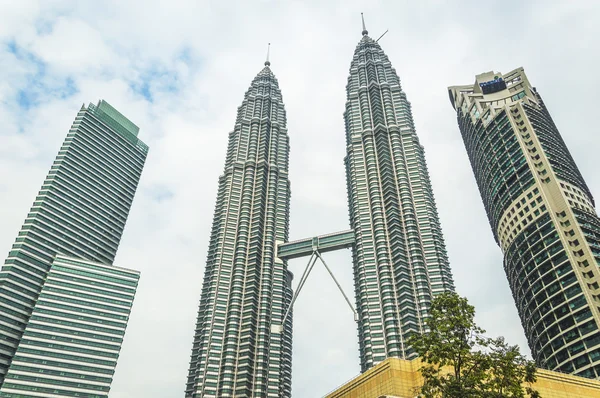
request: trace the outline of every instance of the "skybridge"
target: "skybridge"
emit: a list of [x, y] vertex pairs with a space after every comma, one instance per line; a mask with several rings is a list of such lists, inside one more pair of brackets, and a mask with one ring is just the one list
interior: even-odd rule
[[355, 237], [353, 229], [339, 232], [302, 239], [278, 245], [278, 257], [283, 260], [286, 260], [309, 256], [315, 251], [322, 253], [349, 248], [355, 243]]
[[297, 298], [309, 275], [317, 261], [320, 260], [334, 281], [353, 313], [355, 321], [358, 321], [358, 314], [351, 302], [322, 256], [323, 253], [350, 248], [355, 244], [355, 235], [353, 229], [339, 232], [307, 238], [285, 243], [278, 245], [277, 256], [282, 260], [288, 260], [303, 257], [309, 257], [307, 265], [295, 291], [292, 299], [283, 319], [282, 324], [273, 324], [270, 330], [274, 333], [282, 333], [285, 322]]

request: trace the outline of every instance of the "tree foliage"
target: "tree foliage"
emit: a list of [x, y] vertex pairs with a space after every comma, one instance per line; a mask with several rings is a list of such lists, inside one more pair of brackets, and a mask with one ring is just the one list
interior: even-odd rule
[[485, 331], [477, 326], [474, 320], [475, 310], [466, 299], [454, 293], [445, 293], [434, 299], [431, 307], [430, 316], [427, 320], [428, 333], [413, 336], [408, 342], [420, 356], [423, 364], [420, 370], [425, 382], [420, 391], [420, 396], [424, 398], [538, 398], [539, 394], [529, 386], [536, 380], [534, 363], [526, 359], [520, 352], [518, 346], [509, 346], [502, 337], [494, 339], [484, 336]]

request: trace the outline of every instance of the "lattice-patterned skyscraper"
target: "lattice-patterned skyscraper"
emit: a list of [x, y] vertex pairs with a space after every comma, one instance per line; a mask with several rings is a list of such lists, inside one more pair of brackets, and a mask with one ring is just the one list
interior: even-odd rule
[[186, 397], [290, 397], [291, 390], [291, 316], [286, 319], [282, 333], [271, 333], [272, 324], [281, 325], [291, 298], [291, 274], [287, 270], [287, 264], [276, 257], [276, 244], [288, 240], [290, 188], [288, 173], [289, 141], [286, 126], [286, 116], [278, 83], [267, 61], [263, 70], [255, 77], [239, 108], [235, 126], [229, 137], [224, 173], [220, 178], [216, 205], [186, 389]]
[[401, 87], [399, 79], [389, 60], [377, 42], [369, 37], [363, 23], [363, 36], [355, 51], [348, 80], [345, 117], [347, 153], [345, 160], [351, 228], [354, 230], [356, 240], [353, 250], [355, 287], [359, 320], [359, 334], [361, 367], [364, 371], [388, 357], [412, 358], [415, 354], [407, 344], [408, 336], [425, 330], [424, 320], [434, 296], [445, 291], [454, 291], [454, 287], [422, 147], [416, 134], [410, 105]]

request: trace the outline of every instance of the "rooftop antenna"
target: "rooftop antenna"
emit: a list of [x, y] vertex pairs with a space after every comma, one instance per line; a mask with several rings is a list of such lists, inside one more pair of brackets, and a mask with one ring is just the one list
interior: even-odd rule
[[387, 32], [388, 34], [389, 29], [388, 29], [374, 42], [378, 42]]
[[368, 31], [366, 29], [364, 18], [364, 16], [362, 12], [361, 11], [362, 26], [363, 30], [362, 31], [362, 35], [364, 36], [368, 35]]
[[270, 66], [270, 64], [271, 64], [269, 60], [270, 50], [270, 43], [268, 43], [268, 47], [266, 60], [264, 64], [266, 66]]

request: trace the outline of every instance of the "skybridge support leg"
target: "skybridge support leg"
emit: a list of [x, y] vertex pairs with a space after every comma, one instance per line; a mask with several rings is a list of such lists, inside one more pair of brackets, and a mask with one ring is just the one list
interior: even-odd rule
[[328, 266], [318, 251], [315, 251], [316, 255], [321, 261], [332, 278], [343, 296], [354, 315], [354, 318], [355, 322], [358, 322], [358, 314], [354, 308], [351, 302], [343, 290], [341, 286]]
[[299, 282], [299, 284], [295, 292], [288, 308], [283, 318], [281, 325], [275, 324], [272, 325], [271, 328], [272, 333], [283, 333], [283, 327], [290, 312], [299, 294], [315, 264], [317, 260], [317, 257], [313, 251], [310, 257], [306, 267]]
[[283, 333], [283, 327], [296, 300], [316, 262], [318, 258], [322, 263], [336, 284], [354, 315], [355, 322], [358, 322], [358, 315], [351, 302], [343, 290], [333, 273], [324, 260], [318, 250], [314, 250], [311, 255], [294, 294], [289, 306], [286, 311], [281, 324], [273, 324], [271, 327], [271, 333]]

